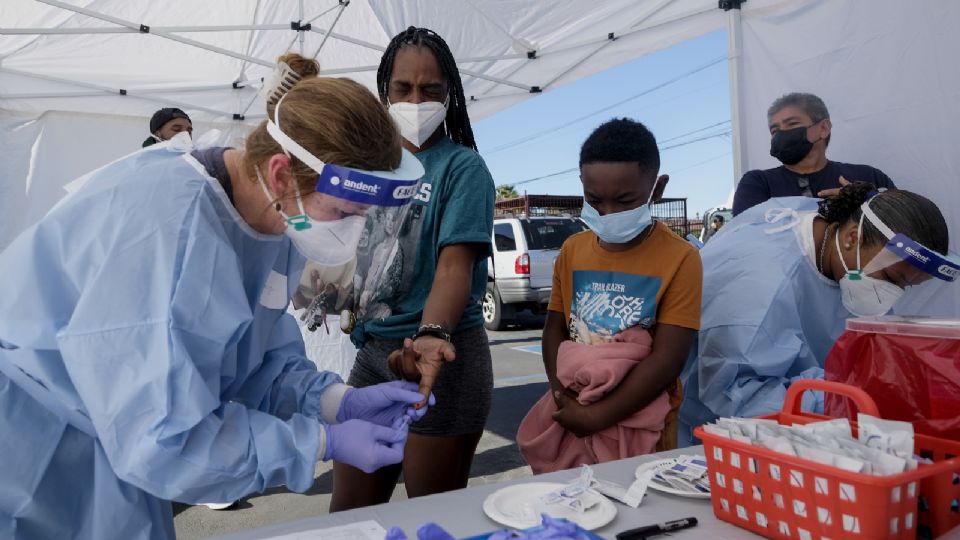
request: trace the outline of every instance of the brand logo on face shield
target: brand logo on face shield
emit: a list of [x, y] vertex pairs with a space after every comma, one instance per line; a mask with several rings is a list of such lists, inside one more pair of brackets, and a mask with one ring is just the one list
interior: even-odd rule
[[343, 182], [344, 188], [351, 190], [374, 195], [378, 193], [380, 186], [359, 181], [355, 181], [346, 179]]
[[396, 199], [409, 199], [415, 194], [416, 190], [416, 185], [409, 186], [400, 186], [395, 189], [392, 196]]
[[930, 258], [923, 255], [919, 252], [909, 246], [906, 246], [905, 251], [911, 256], [925, 264], [930, 262]]

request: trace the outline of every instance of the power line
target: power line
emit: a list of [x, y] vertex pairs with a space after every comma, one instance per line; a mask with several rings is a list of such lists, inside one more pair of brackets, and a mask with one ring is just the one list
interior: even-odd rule
[[[548, 174], [511, 183], [501, 184], [503, 187], [508, 185], [514, 187], [557, 176], [570, 173], [579, 170], [579, 166], [566, 169]], [[659, 147], [659, 151], [664, 151], [677, 148], [718, 137], [722, 137], [730, 134], [729, 130], [721, 132], [707, 135], [672, 145]], [[701, 128], [679, 137], [702, 131], [708, 128]], [[712, 128], [717, 126], [708, 126]]]
[[721, 126], [730, 122], [730, 120], [725, 120], [720, 122], [707, 126], [679, 135], [666, 139], [659, 141], [658, 147], [661, 144], [674, 141], [688, 136], [697, 133]]
[[521, 138], [507, 143], [502, 144], [484, 152], [485, 156], [494, 153], [526, 143], [589, 118], [596, 115], [619, 106], [672, 84], [722, 62], [726, 60], [726, 56], [722, 56], [691, 70], [622, 100], [559, 125]]

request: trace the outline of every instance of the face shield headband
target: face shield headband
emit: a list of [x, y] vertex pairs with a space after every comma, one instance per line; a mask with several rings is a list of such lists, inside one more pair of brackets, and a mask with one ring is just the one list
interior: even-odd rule
[[[285, 154], [294, 156], [318, 173], [315, 191], [363, 205], [386, 207], [400, 207], [406, 205], [415, 193], [417, 184], [424, 173], [423, 165], [409, 152], [403, 148], [400, 167], [392, 171], [370, 171], [351, 168], [323, 162], [282, 131], [279, 126], [280, 110], [285, 95], [276, 103], [273, 120], [267, 119], [267, 132], [281, 147]], [[295, 229], [310, 228], [310, 219], [305, 215], [298, 191], [297, 197], [301, 215], [290, 217], [288, 221]]]
[[954, 254], [943, 255], [922, 245], [901, 233], [895, 233], [883, 223], [871, 208], [869, 199], [861, 207], [860, 230], [862, 231], [864, 219], [868, 220], [878, 231], [888, 239], [884, 247], [868, 264], [862, 272], [868, 274], [881, 270], [886, 267], [899, 262], [904, 261], [931, 276], [949, 282], [954, 282], [960, 274], [960, 259]]

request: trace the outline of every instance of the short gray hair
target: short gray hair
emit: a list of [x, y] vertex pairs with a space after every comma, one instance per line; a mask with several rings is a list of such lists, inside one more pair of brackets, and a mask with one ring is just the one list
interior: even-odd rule
[[796, 92], [783, 95], [774, 101], [767, 111], [768, 120], [785, 107], [792, 106], [798, 107], [806, 113], [811, 119], [814, 124], [830, 117], [826, 106], [821, 98], [813, 94]]

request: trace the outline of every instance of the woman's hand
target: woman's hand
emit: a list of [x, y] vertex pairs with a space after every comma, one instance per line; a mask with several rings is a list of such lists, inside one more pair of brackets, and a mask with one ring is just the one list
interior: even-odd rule
[[[443, 363], [453, 361], [456, 356], [455, 348], [452, 343], [440, 338], [432, 336], [423, 336], [415, 340], [409, 339], [404, 340], [403, 349], [392, 352], [388, 358], [388, 363], [393, 373], [406, 380], [419, 381], [419, 391], [425, 398], [429, 396], [432, 389], [435, 384]], [[424, 402], [416, 404], [418, 409]]]

